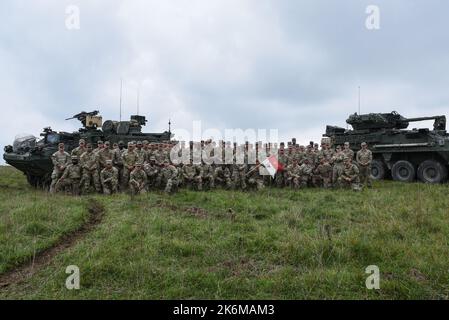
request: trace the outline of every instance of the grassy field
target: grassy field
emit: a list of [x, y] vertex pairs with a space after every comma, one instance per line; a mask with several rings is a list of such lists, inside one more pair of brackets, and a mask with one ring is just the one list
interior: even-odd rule
[[[23, 176], [12, 168], [1, 167], [0, 175], [0, 273], [4, 273], [32, 260], [39, 251], [52, 246], [63, 236], [80, 227], [88, 218], [88, 201], [96, 201], [104, 206], [105, 212], [102, 222], [71, 246], [55, 255], [49, 264], [37, 270], [30, 279], [0, 289], [0, 299], [286, 299], [447, 299], [449, 292], [449, 201], [447, 185], [400, 184], [389, 181], [374, 184], [376, 188], [359, 193], [341, 190], [307, 190], [296, 192], [289, 190], [268, 189], [260, 193], [252, 192], [246, 193], [226, 191], [196, 192], [183, 190], [170, 198], [161, 192], [131, 199], [128, 195], [80, 197], [52, 196], [28, 187]], [[70, 265], [79, 266], [81, 274], [81, 290], [65, 289], [65, 268]], [[380, 290], [367, 290], [365, 267], [376, 264], [381, 271]]]

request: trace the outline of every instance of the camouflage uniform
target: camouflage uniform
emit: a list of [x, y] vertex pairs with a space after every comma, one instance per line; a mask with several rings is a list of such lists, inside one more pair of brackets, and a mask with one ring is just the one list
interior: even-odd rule
[[207, 189], [211, 189], [215, 188], [214, 173], [214, 169], [212, 165], [203, 163], [205, 164], [202, 165], [202, 175], [203, 187], [206, 187]]
[[122, 155], [123, 167], [122, 185], [124, 190], [128, 186], [129, 178], [130, 178], [130, 174], [134, 169], [136, 162], [137, 164], [138, 158], [138, 154], [133, 150], [127, 149], [129, 150], [124, 151]]
[[247, 165], [245, 164], [234, 164], [233, 168], [232, 177], [232, 185], [234, 189], [242, 188], [240, 189], [245, 190], [246, 190], [246, 181]]
[[332, 167], [327, 160], [320, 163], [315, 170], [315, 174], [313, 177], [313, 185], [316, 187], [322, 187], [326, 188], [326, 189], [331, 187], [333, 169]]
[[183, 166], [182, 169], [183, 184], [188, 187], [192, 189], [202, 190], [202, 175], [203, 177], [202, 167], [198, 165], [194, 165], [190, 163]]
[[79, 161], [80, 161], [82, 154], [87, 151], [85, 147], [82, 147], [80, 146], [72, 150], [71, 155], [72, 156], [76, 156]]
[[148, 179], [148, 188], [156, 188], [160, 187], [161, 181], [160, 170], [160, 166], [157, 165], [154, 157], [150, 157], [150, 162], [144, 165], [144, 170], [147, 175]]
[[102, 170], [100, 175], [101, 177], [101, 182], [103, 189], [103, 193], [108, 195], [114, 193], [116, 193], [118, 189], [118, 169], [112, 166], [111, 167], [107, 167]]
[[308, 185], [309, 181], [310, 181], [313, 174], [313, 166], [306, 160], [305, 159], [305, 163], [302, 164], [299, 169], [300, 171], [300, 184], [301, 188], [306, 188]]
[[371, 165], [373, 157], [372, 158], [372, 153], [370, 150], [361, 148], [361, 150], [357, 152], [356, 158], [360, 174], [361, 183], [370, 187], [372, 183], [371, 182]]
[[260, 172], [258, 164], [254, 165], [251, 165], [249, 168], [247, 178], [247, 182], [250, 187], [254, 187], [255, 186], [258, 191], [264, 189], [264, 180], [262, 175], [260, 175]]
[[[276, 173], [275, 178], [275, 182], [278, 188], [279, 187], [283, 187], [286, 185], [287, 179], [287, 174], [284, 170], [280, 170]], [[283, 167], [283, 168], [287, 168], [289, 160], [287, 155], [284, 153], [279, 153], [278, 157], [278, 161], [279, 165]]]
[[332, 180], [333, 184], [337, 184], [338, 179], [341, 174], [342, 171], [344, 166], [344, 161], [346, 157], [344, 153], [340, 150], [335, 153], [332, 159], [333, 165], [333, 169]]
[[138, 166], [131, 172], [130, 177], [129, 186], [132, 194], [135, 195], [139, 194], [143, 194], [146, 192], [147, 186], [147, 182], [148, 180], [145, 171], [142, 169], [141, 164]]
[[339, 178], [338, 179], [339, 186], [345, 188], [351, 188], [354, 190], [359, 190], [359, 170], [357, 166], [351, 162], [349, 162], [345, 164], [345, 165]]
[[52, 173], [51, 176], [52, 181], [50, 187], [50, 193], [55, 193], [56, 191], [56, 184], [60, 178], [62, 176], [67, 165], [70, 163], [71, 157], [67, 152], [58, 150], [58, 151], [53, 154], [51, 158], [54, 168]]
[[68, 187], [71, 189], [71, 194], [76, 196], [80, 194], [80, 189], [81, 171], [81, 167], [78, 163], [78, 159], [77, 156], [73, 156], [72, 159], [77, 161], [68, 165], [65, 170], [62, 176], [59, 180], [56, 185], [56, 191], [60, 191]]
[[178, 169], [167, 161], [164, 161], [164, 166], [161, 171], [162, 181], [164, 185], [165, 183], [165, 189], [164, 191], [169, 194], [173, 193], [177, 188], [179, 183], [178, 178]]
[[97, 156], [92, 150], [88, 150], [82, 155], [80, 159], [80, 163], [82, 167], [82, 190], [85, 194], [90, 192], [91, 181], [93, 181], [94, 187], [97, 192], [101, 192], [101, 188], [100, 179], [98, 172], [98, 161]]
[[232, 189], [231, 172], [229, 168], [228, 165], [220, 165], [215, 168], [214, 175], [215, 182], [223, 186], [227, 189]]
[[300, 167], [297, 162], [293, 162], [292, 164], [288, 166], [286, 171], [287, 173], [287, 179], [288, 183], [287, 184], [291, 187], [295, 189], [299, 189], [300, 185], [301, 173], [301, 171]]

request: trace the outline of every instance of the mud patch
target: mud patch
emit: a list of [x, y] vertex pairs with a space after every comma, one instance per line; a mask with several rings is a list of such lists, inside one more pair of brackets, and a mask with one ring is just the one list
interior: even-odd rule
[[7, 286], [25, 281], [35, 274], [39, 270], [49, 265], [55, 256], [73, 246], [87, 234], [93, 230], [102, 220], [105, 212], [104, 206], [96, 200], [89, 199], [88, 202], [87, 208], [89, 215], [88, 221], [83, 224], [80, 228], [61, 237], [56, 244], [51, 247], [36, 253], [35, 256], [31, 258], [31, 261], [28, 261], [17, 267], [0, 275], [0, 288], [7, 287]]

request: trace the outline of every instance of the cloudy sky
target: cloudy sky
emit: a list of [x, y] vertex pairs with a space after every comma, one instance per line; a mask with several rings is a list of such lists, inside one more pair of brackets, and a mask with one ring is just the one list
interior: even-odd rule
[[[106, 119], [118, 119], [120, 78], [123, 78], [123, 114], [127, 118], [136, 111], [137, 92], [140, 87], [140, 113], [150, 117], [146, 132], [166, 131], [168, 119], [172, 120], [173, 128], [192, 129], [192, 121], [201, 120], [203, 128], [279, 129], [280, 139], [295, 137], [300, 141], [319, 140], [326, 124], [344, 125], [348, 114], [357, 111], [359, 84], [362, 92], [361, 112], [385, 112], [396, 110], [407, 116], [449, 114], [449, 2], [445, 0], [339, 0], [170, 0], [164, 1], [135, 0], [129, 1], [103, 0], [1, 0], [0, 5], [0, 77], [1, 125], [0, 146], [11, 144], [17, 133], [29, 133], [38, 135], [43, 127], [51, 125], [54, 129], [71, 131], [78, 129], [77, 121], [63, 121], [78, 111], [99, 109]], [[376, 5], [380, 11], [380, 30], [369, 30], [366, 25], [368, 5]], [[72, 4], [79, 9], [80, 29], [68, 29], [72, 15], [66, 11]]]

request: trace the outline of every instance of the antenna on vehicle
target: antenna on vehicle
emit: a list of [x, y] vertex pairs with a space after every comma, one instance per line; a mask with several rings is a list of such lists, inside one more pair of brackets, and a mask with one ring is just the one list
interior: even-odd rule
[[358, 112], [359, 116], [361, 112], [361, 88], [362, 87], [358, 86]]
[[138, 88], [137, 91], [137, 115], [139, 115], [139, 108], [140, 92], [140, 88]]
[[119, 118], [121, 122], [122, 116], [122, 89], [123, 81], [121, 77], [120, 80], [120, 111]]
[[169, 127], [169, 133], [171, 133], [171, 120], [170, 118], [168, 123]]

